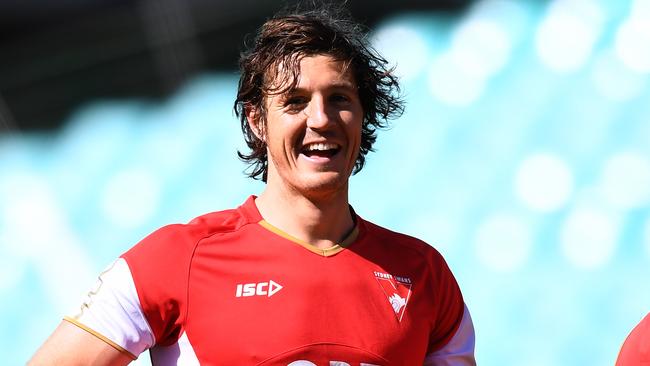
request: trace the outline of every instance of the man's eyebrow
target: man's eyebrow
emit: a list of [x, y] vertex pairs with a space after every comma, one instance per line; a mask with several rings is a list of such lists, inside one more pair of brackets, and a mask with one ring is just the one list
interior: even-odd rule
[[[332, 83], [328, 85], [327, 89], [343, 89], [351, 91], [357, 91], [358, 88], [355, 83], [347, 81], [338, 81]], [[296, 87], [286, 91], [283, 95], [291, 95], [296, 94], [307, 91], [307, 88], [300, 87]]]
[[356, 92], [357, 88], [356, 84], [349, 81], [342, 81], [340, 82], [336, 82], [331, 85], [332, 88], [339, 89], [349, 89]]

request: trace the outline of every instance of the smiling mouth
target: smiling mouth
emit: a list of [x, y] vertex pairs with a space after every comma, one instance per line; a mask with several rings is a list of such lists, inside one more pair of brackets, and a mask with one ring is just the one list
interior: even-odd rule
[[312, 143], [304, 146], [301, 150], [301, 154], [311, 158], [330, 158], [337, 154], [341, 149], [338, 144], [330, 143]]

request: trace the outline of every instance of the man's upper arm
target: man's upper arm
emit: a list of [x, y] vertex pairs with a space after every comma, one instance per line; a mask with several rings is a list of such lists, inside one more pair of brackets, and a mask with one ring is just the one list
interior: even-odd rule
[[124, 259], [120, 258], [101, 274], [94, 289], [89, 292], [78, 313], [72, 316], [66, 316], [64, 320], [37, 353], [33, 360], [34, 364], [56, 364], [71, 365], [82, 364], [119, 365], [127, 363], [155, 344], [155, 338], [143, 313], [128, 265]]
[[132, 356], [118, 349], [94, 335], [79, 327], [66, 321], [62, 321], [53, 333], [40, 348], [28, 363], [28, 365], [90, 365], [107, 366], [126, 365], [133, 360]]

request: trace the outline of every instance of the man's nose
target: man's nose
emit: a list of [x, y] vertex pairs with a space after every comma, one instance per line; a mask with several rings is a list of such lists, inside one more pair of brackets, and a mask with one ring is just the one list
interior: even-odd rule
[[327, 102], [322, 98], [318, 97], [316, 98], [312, 98], [306, 111], [307, 117], [307, 126], [315, 130], [327, 128], [332, 120], [331, 116], [329, 115], [330, 111], [328, 109]]

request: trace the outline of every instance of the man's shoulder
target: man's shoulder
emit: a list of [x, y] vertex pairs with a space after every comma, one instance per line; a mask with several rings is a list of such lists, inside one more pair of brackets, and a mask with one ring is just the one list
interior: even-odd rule
[[421, 239], [407, 234], [395, 231], [371, 222], [363, 220], [367, 229], [367, 233], [375, 240], [381, 242], [384, 246], [398, 250], [408, 250], [419, 254], [426, 257], [442, 258], [440, 254], [433, 246]]
[[181, 229], [209, 234], [214, 233], [236, 231], [244, 226], [256, 222], [252, 218], [242, 212], [241, 208], [233, 208], [204, 214], [194, 218], [189, 223], [180, 225], [177, 229]]
[[193, 219], [189, 223], [183, 224], [179, 223], [166, 225], [155, 231], [152, 235], [159, 239], [164, 239], [169, 238], [173, 240], [177, 240], [181, 238], [198, 240], [202, 238], [216, 234], [235, 231], [250, 223], [250, 220], [240, 214], [237, 209], [229, 209], [215, 212], [213, 212], [201, 215]]
[[166, 225], [154, 231], [143, 239], [125, 254], [146, 253], [148, 254], [153, 251], [161, 253], [165, 253], [173, 255], [190, 254], [201, 240], [217, 235], [234, 232], [255, 221], [255, 217], [249, 214], [241, 206], [237, 208], [217, 211], [201, 215], [184, 224], [178, 223]]

